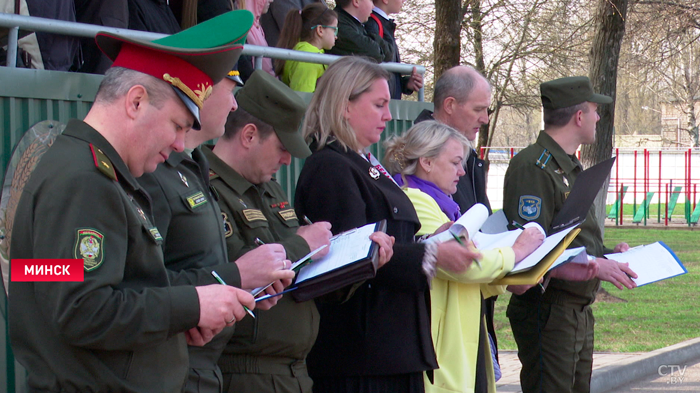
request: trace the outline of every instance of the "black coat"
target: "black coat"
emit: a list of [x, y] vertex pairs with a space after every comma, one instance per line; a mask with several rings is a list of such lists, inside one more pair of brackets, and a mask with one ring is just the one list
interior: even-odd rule
[[352, 55], [369, 57], [377, 62], [387, 62], [392, 61], [394, 55], [391, 47], [384, 39], [377, 34], [368, 32], [363, 24], [339, 6], [334, 9], [338, 16], [338, 38], [334, 46], [325, 53], [343, 56]]
[[[365, 24], [365, 28], [369, 33], [379, 35], [380, 31], [378, 23], [374, 18], [375, 17], [381, 22], [383, 29], [383, 35], [380, 35], [384, 40], [392, 49], [393, 57], [390, 61], [398, 63], [401, 63], [398, 47], [394, 36], [396, 25], [392, 19], [386, 19], [379, 14], [373, 11], [371, 16]], [[391, 98], [400, 100], [403, 94], [411, 95], [413, 91], [406, 87], [410, 77], [408, 76], [402, 76], [398, 73], [392, 73], [392, 76], [389, 81], [389, 86], [391, 94]]]
[[312, 221], [331, 221], [333, 234], [385, 219], [389, 222], [387, 232], [396, 238], [393, 258], [377, 272], [376, 277], [363, 283], [349, 300], [342, 304], [319, 304], [321, 321], [318, 339], [307, 360], [311, 377], [387, 375], [413, 373], [437, 368], [430, 327], [430, 305], [428, 281], [422, 270], [424, 246], [413, 242], [414, 236], [420, 225], [412, 203], [401, 189], [385, 176], [374, 179], [369, 174], [370, 164], [357, 153], [343, 150], [338, 143], [331, 143], [320, 151], [316, 151], [307, 159], [297, 184], [295, 204], [298, 217], [308, 216]]

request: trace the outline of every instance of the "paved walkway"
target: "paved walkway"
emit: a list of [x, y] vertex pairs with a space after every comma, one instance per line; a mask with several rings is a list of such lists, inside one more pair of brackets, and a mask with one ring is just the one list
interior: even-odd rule
[[[700, 337], [654, 351], [646, 353], [594, 353], [593, 372], [591, 384], [591, 393], [614, 392], [619, 393], [662, 392], [700, 392]], [[519, 374], [521, 366], [515, 351], [499, 351], [502, 371], [502, 377], [497, 383], [497, 392], [521, 392], [519, 381]]]
[[[501, 365], [502, 377], [497, 383], [497, 390], [499, 393], [504, 392], [522, 392], [519, 382], [519, 376], [521, 365], [516, 351], [499, 351], [499, 360]], [[594, 353], [594, 371], [603, 367], [612, 365], [621, 361], [635, 358], [643, 353], [606, 353]]]

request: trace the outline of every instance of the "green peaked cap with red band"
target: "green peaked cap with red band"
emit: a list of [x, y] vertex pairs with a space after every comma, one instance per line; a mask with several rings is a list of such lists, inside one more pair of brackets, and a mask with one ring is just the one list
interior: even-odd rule
[[235, 65], [241, 53], [245, 39], [254, 21], [253, 14], [246, 10], [235, 10], [215, 17], [178, 33], [153, 41], [140, 40], [100, 31], [96, 36], [96, 42], [101, 51], [114, 62], [112, 67], [122, 67], [145, 73], [170, 84], [194, 117], [193, 129], [200, 129], [200, 112], [204, 101], [211, 93], [214, 85], [226, 76]]

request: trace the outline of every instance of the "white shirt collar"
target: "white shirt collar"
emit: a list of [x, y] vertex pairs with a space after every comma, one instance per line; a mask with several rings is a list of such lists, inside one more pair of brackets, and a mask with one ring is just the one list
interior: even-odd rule
[[388, 15], [381, 9], [377, 7], [375, 7], [374, 6], [373, 11], [377, 13], [385, 19], [388, 20], [390, 19]]

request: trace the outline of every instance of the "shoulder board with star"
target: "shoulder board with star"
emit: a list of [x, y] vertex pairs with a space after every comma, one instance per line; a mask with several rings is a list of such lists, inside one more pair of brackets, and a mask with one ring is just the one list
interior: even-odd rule
[[96, 147], [92, 144], [90, 144], [90, 148], [92, 153], [95, 166], [106, 176], [111, 179], [117, 181], [117, 175], [112, 163], [111, 162], [108, 157], [104, 154], [102, 150]]

